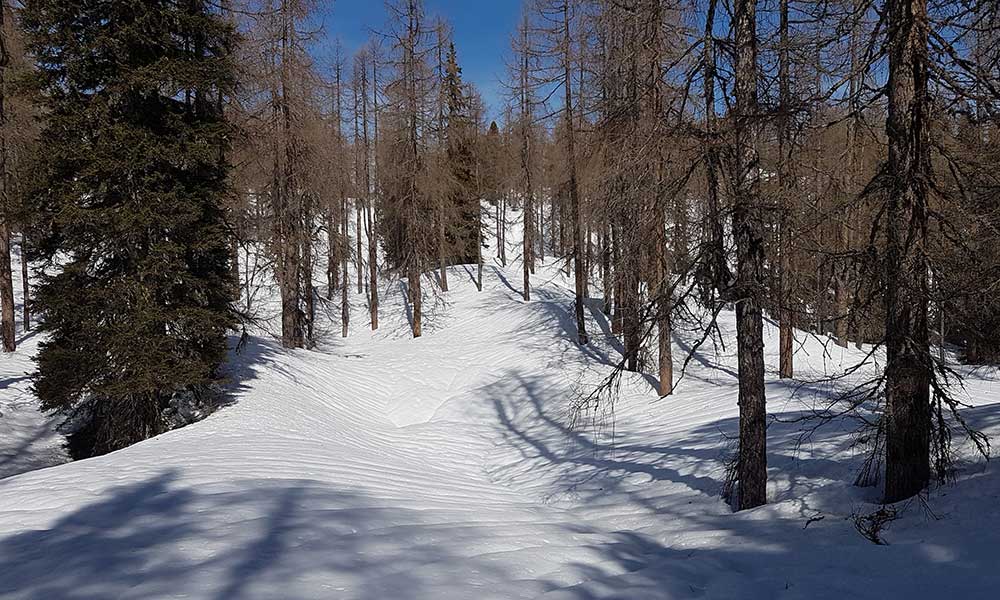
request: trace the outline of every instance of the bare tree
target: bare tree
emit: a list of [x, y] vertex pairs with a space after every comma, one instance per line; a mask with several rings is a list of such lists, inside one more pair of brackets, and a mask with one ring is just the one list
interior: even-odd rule
[[929, 346], [926, 248], [928, 225], [928, 186], [931, 176], [929, 132], [930, 108], [928, 89], [929, 66], [928, 49], [929, 26], [926, 0], [886, 0], [889, 64], [887, 137], [889, 142], [888, 175], [890, 179], [886, 220], [885, 294], [886, 328], [886, 501], [893, 502], [914, 495], [928, 485], [930, 477], [930, 390], [932, 368]]
[[760, 228], [759, 186], [760, 172], [758, 148], [759, 112], [757, 89], [758, 82], [756, 0], [736, 0], [734, 7], [735, 97], [735, 176], [733, 198], [733, 235], [736, 246], [736, 279], [732, 293], [736, 303], [739, 380], [740, 431], [737, 469], [738, 485], [738, 509], [749, 509], [766, 503], [767, 460], [766, 455], [766, 417], [764, 379], [762, 303], [764, 296], [764, 243]]
[[586, 276], [584, 265], [583, 228], [577, 172], [575, 140], [574, 105], [572, 78], [573, 57], [572, 52], [572, 37], [571, 0], [562, 0], [561, 10], [562, 14], [562, 34], [563, 42], [561, 61], [563, 70], [564, 108], [564, 120], [566, 128], [566, 151], [569, 173], [569, 194], [573, 224], [573, 252], [575, 295], [574, 302], [577, 330], [577, 341], [581, 346], [589, 343], [584, 313], [584, 299], [586, 295]]
[[532, 50], [529, 37], [531, 29], [528, 12], [523, 17], [519, 33], [520, 43], [517, 49], [520, 55], [518, 59], [518, 91], [520, 98], [520, 110], [518, 126], [520, 142], [521, 167], [524, 180], [524, 187], [522, 203], [523, 221], [522, 263], [523, 277], [523, 297], [526, 302], [531, 300], [530, 276], [534, 266], [534, 208], [535, 194], [532, 174], [533, 168], [532, 159], [532, 125], [533, 117], [531, 87], [531, 70], [530, 63]]

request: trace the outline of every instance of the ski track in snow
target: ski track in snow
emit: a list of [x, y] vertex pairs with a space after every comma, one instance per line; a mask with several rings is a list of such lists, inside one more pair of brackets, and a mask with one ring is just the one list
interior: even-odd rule
[[[875, 546], [856, 533], [850, 515], [877, 510], [877, 491], [850, 486], [862, 458], [850, 445], [851, 423], [834, 423], [802, 442], [800, 425], [775, 422], [769, 427], [769, 505], [734, 515], [720, 498], [728, 436], [735, 434], [737, 409], [733, 349], [700, 352], [675, 395], [661, 401], [644, 375], [628, 375], [614, 413], [614, 440], [605, 420], [574, 427], [568, 407], [576, 395], [605, 376], [616, 356], [615, 343], [596, 303], [588, 305], [593, 348], [577, 348], [568, 282], [553, 264], [538, 269], [532, 303], [519, 298], [520, 262], [505, 268], [487, 264], [484, 292], [477, 292], [466, 266], [450, 269], [451, 292], [428, 304], [427, 335], [411, 341], [398, 284], [383, 288], [382, 330], [368, 333], [362, 296], [355, 296], [351, 338], [325, 337], [318, 351], [285, 351], [267, 337], [254, 337], [232, 364], [232, 404], [203, 421], [110, 455], [0, 479], [0, 598], [21, 599], [467, 599], [880, 598], [989, 598], [1000, 585], [1000, 481], [993, 467], [969, 460], [955, 485], [932, 490], [926, 508], [913, 502], [885, 532], [889, 546]], [[31, 400], [23, 375], [31, 366], [20, 354], [4, 362], [1, 462], [30, 460], [8, 474], [64, 461], [50, 423], [27, 407], [23, 424], [12, 404]], [[823, 400], [824, 388], [808, 393], [776, 379], [777, 331], [766, 326], [769, 412], [788, 418]], [[1000, 435], [1000, 385], [979, 373], [966, 382], [972, 424]], [[800, 373], [834, 372], [864, 355], [802, 336], [796, 356]], [[733, 315], [725, 312], [719, 324], [732, 341]], [[680, 333], [674, 350], [678, 361], [691, 336]], [[38, 434], [27, 446], [7, 436]]]

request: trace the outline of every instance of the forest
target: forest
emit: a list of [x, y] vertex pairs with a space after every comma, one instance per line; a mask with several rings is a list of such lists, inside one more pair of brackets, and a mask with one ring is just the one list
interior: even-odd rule
[[[0, 336], [4, 353], [0, 439], [0, 558], [24, 575], [0, 586], [14, 597], [167, 597], [166, 560], [182, 573], [229, 573], [190, 581], [192, 597], [475, 598], [480, 580], [499, 598], [887, 597], [853, 578], [839, 593], [821, 578], [827, 542], [857, 548], [856, 560], [891, 572], [905, 591], [945, 591], [936, 574], [972, 553], [958, 597], [985, 597], [997, 580], [988, 570], [990, 539], [954, 523], [923, 539], [921, 525], [975, 510], [1000, 523], [989, 443], [1000, 431], [995, 367], [1000, 359], [1000, 4], [992, 0], [495, 0], [517, 14], [495, 65], [499, 91], [479, 89], [464, 69], [467, 48], [440, 1], [386, 0], [381, 19], [345, 43], [326, 29], [353, 0], [0, 0]], [[509, 551], [484, 521], [465, 521], [454, 549], [429, 518], [396, 550], [362, 565], [376, 522], [397, 523], [408, 510], [455, 511], [450, 501], [522, 525], [510, 537], [552, 536], [568, 558], [533, 572], [531, 551]], [[191, 524], [204, 511], [231, 525], [202, 483], [240, 512], [286, 502], [315, 512], [287, 514], [261, 542], [246, 540], [246, 564], [193, 563], [184, 543], [211, 537]], [[107, 505], [59, 509], [59, 521], [24, 526], [3, 513], [83, 482]], [[685, 572], [667, 559], [720, 531], [743, 540]], [[772, 535], [808, 557], [795, 584], [763, 567]], [[354, 565], [360, 575], [299, 555], [281, 533], [291, 532]], [[89, 563], [130, 549], [142, 556], [135, 568], [94, 580]], [[90, 555], [42, 588], [29, 583], [59, 556]], [[676, 512], [683, 525], [650, 525], [694, 494], [704, 520]], [[58, 544], [32, 533], [70, 531], [76, 522], [94, 530]], [[124, 491], [87, 479], [94, 470], [140, 487]], [[420, 560], [409, 580], [384, 564]], [[18, 430], [24, 402], [41, 434]], [[566, 542], [569, 522], [597, 541]], [[475, 540], [504, 555], [491, 569]], [[145, 543], [142, 515], [164, 525]], [[898, 568], [868, 548], [893, 546]], [[177, 461], [173, 470], [150, 471], [163, 455]], [[135, 510], [136, 524], [120, 523], [113, 514]], [[296, 486], [274, 487], [284, 470]]]

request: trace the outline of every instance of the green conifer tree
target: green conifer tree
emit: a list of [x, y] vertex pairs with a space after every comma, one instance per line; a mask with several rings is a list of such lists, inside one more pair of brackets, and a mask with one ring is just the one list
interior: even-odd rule
[[45, 408], [71, 410], [78, 426], [70, 437], [70, 451], [77, 457], [108, 453], [162, 432], [171, 426], [166, 414], [173, 400], [203, 392], [216, 378], [226, 355], [225, 332], [234, 322], [229, 243], [222, 205], [227, 183], [226, 149], [227, 129], [218, 100], [234, 83], [230, 58], [235, 32], [208, 0], [25, 0], [21, 18], [38, 70], [38, 82], [46, 110], [37, 175], [30, 198], [37, 238], [35, 258], [45, 263], [35, 302], [44, 317], [40, 328], [47, 336], [37, 357], [36, 390]]
[[477, 261], [477, 253], [480, 201], [476, 196], [475, 183], [475, 124], [469, 114], [469, 98], [462, 76], [462, 70], [458, 63], [454, 44], [450, 44], [447, 53], [443, 85], [446, 103], [446, 155], [450, 179], [449, 208], [453, 215], [448, 228], [448, 240], [452, 248], [453, 260], [463, 263], [472, 263]]

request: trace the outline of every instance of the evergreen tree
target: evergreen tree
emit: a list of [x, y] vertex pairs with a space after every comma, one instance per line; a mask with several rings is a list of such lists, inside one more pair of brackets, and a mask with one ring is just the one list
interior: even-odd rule
[[479, 220], [479, 200], [476, 196], [475, 183], [475, 125], [469, 113], [469, 99], [462, 77], [462, 70], [458, 63], [455, 47], [453, 43], [448, 48], [443, 82], [447, 113], [445, 130], [447, 163], [449, 170], [450, 190], [449, 207], [454, 214], [448, 237], [453, 248], [451, 260], [463, 263], [472, 263], [477, 261], [477, 235]]
[[169, 429], [169, 408], [181, 398], [198, 397], [215, 380], [226, 353], [225, 332], [234, 322], [230, 255], [223, 210], [228, 171], [223, 159], [228, 133], [217, 97], [231, 88], [233, 30], [206, 0], [81, 0], [25, 0], [22, 21], [38, 66], [38, 81], [47, 110], [32, 198], [37, 240], [34, 251], [44, 265], [35, 303], [43, 315], [41, 330], [48, 335], [40, 350], [34, 385], [45, 409], [72, 409], [78, 424], [68, 443], [77, 458], [110, 452]]

